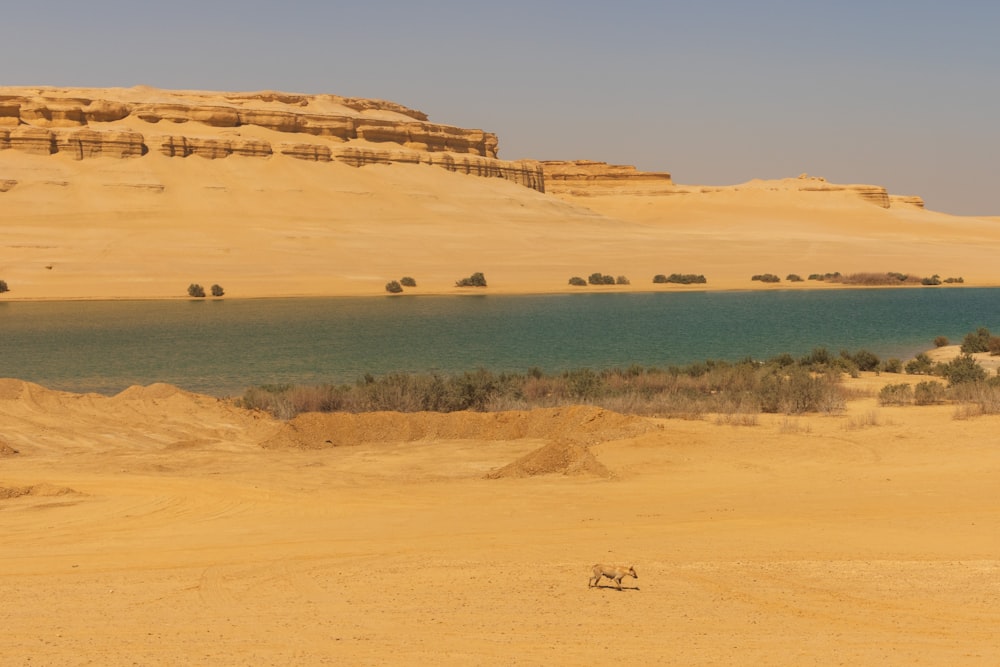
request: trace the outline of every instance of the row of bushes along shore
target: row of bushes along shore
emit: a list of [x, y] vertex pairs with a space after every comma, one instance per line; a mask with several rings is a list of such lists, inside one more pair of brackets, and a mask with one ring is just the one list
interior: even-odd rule
[[[797, 360], [786, 353], [768, 360], [714, 361], [662, 368], [637, 366], [596, 371], [583, 368], [548, 375], [537, 368], [523, 373], [495, 373], [484, 369], [452, 375], [394, 373], [379, 377], [368, 375], [349, 385], [267, 385], [248, 388], [238, 402], [241, 407], [266, 411], [285, 420], [303, 412], [433, 411], [437, 412], [521, 410], [582, 404], [597, 405], [620, 413], [652, 416], [697, 418], [709, 412], [739, 423], [754, 423], [759, 413], [834, 413], [842, 410], [853, 393], [843, 382], [844, 375], [857, 376], [862, 372], [904, 373], [942, 378], [921, 383], [916, 390], [898, 388], [884, 391], [878, 398], [883, 405], [953, 401], [975, 405], [967, 413], [1000, 413], [1000, 376], [992, 376], [967, 352], [946, 363], [934, 362], [924, 353], [904, 365], [899, 359], [881, 360], [870, 351], [831, 353], [822, 347]], [[980, 328], [977, 345], [992, 337], [988, 331]]]

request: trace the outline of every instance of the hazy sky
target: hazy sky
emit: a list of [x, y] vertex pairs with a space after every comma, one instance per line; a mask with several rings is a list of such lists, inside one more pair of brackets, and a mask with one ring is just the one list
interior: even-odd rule
[[424, 111], [436, 122], [497, 132], [502, 159], [590, 159], [671, 172], [680, 184], [725, 184], [810, 173], [835, 182], [885, 184], [893, 194], [921, 194], [930, 208], [956, 213], [1000, 215], [1000, 3], [995, 0], [880, 0], [825, 2], [764, 0], [612, 1], [337, 0], [167, 0], [49, 0], [43, 3], [7, 2], [0, 14], [0, 82], [10, 85], [129, 86], [221, 90], [278, 90], [387, 99]]

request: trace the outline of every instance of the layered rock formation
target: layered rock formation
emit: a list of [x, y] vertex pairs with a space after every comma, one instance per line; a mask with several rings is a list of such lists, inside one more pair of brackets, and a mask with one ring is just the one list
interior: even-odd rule
[[432, 165], [468, 175], [505, 179], [544, 192], [544, 178], [540, 165], [532, 161], [502, 161], [497, 159], [498, 139], [493, 133], [430, 123], [424, 113], [390, 102], [325, 95], [300, 95], [268, 92], [227, 94], [221, 93], [170, 92], [140, 87], [126, 90], [64, 90], [48, 88], [0, 88], [0, 149], [11, 149], [39, 155], [66, 153], [77, 160], [98, 157], [132, 158], [154, 151], [167, 157], [221, 159], [234, 156], [266, 159], [276, 154], [318, 162], [340, 161], [353, 166], [400, 163]]
[[633, 196], [691, 196], [744, 191], [791, 191], [825, 193], [846, 192], [882, 208], [889, 208], [895, 203], [923, 207], [922, 198], [913, 196], [890, 196], [885, 187], [874, 185], [829, 183], [823, 178], [802, 174], [795, 178], [772, 180], [753, 180], [743, 184], [728, 186], [692, 186], [674, 184], [671, 174], [664, 172], [642, 172], [631, 166], [583, 160], [573, 161], [545, 161], [541, 162], [544, 173], [546, 192], [573, 197], [584, 197], [615, 194], [625, 194]]

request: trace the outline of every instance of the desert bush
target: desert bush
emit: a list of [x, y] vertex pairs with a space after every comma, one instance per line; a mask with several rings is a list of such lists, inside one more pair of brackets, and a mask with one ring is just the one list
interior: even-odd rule
[[759, 397], [761, 411], [771, 413], [799, 414], [806, 412], [832, 412], [843, 408], [845, 401], [837, 380], [833, 374], [816, 375], [801, 367], [793, 367], [786, 370], [770, 374], [763, 378], [757, 392]]
[[0, 280], [0, 293], [4, 293], [9, 291], [9, 289], [8, 285], [5, 280]]
[[950, 342], [946, 336], [938, 336], [934, 339], [933, 343], [937, 348], [948, 346]]
[[463, 278], [456, 282], [456, 287], [486, 287], [487, 283], [484, 274], [480, 272], [477, 272], [466, 278]]
[[921, 375], [932, 375], [935, 369], [935, 364], [926, 353], [919, 353], [915, 358], [906, 363], [905, 370], [906, 374]]
[[403, 276], [399, 281], [400, 285], [404, 287], [416, 287], [417, 284], [414, 278], [409, 276]]
[[884, 406], [893, 405], [908, 405], [913, 402], [913, 397], [914, 393], [911, 385], [906, 383], [892, 384], [883, 386], [878, 395], [878, 400], [879, 404]]
[[941, 285], [942, 281], [938, 274], [934, 274], [933, 276], [929, 277], [925, 277], [921, 279], [921, 284], [927, 286]]
[[776, 275], [769, 273], [763, 274], [757, 274], [752, 276], [751, 279], [753, 281], [758, 281], [766, 283], [776, 283], [781, 281], [780, 277]]
[[859, 272], [840, 276], [836, 281], [844, 284], [870, 286], [888, 286], [904, 284], [920, 284], [920, 279], [915, 276], [898, 272], [887, 272], [883, 273], [873, 272]]
[[210, 288], [210, 292], [213, 297], [220, 297], [224, 296], [224, 289], [221, 285], [217, 284], [213, 284]]
[[960, 284], [964, 283], [964, 278], [960, 277], [949, 277], [944, 279], [944, 283], [949, 284]]
[[1000, 378], [994, 376], [985, 382], [969, 383], [956, 386], [952, 389], [954, 399], [960, 403], [962, 415], [957, 414], [955, 418], [965, 418], [973, 416], [1000, 414]]
[[204, 288], [199, 284], [191, 283], [187, 289], [187, 293], [190, 297], [201, 298], [205, 297], [206, 295]]
[[685, 274], [673, 273], [668, 276], [661, 274], [654, 275], [653, 283], [692, 284], [703, 284], [707, 282], [705, 276], [701, 274]]
[[630, 283], [627, 277], [623, 275], [618, 275], [615, 280], [615, 284], [620, 285], [629, 285]]
[[970, 354], [984, 352], [988, 352], [992, 335], [989, 329], [985, 327], [980, 327], [974, 332], [970, 332], [966, 334], [961, 345], [961, 352], [964, 354]]
[[804, 280], [797, 274], [788, 274], [786, 277], [786, 281], [791, 282], [801, 282]]
[[936, 381], [925, 381], [917, 384], [914, 388], [914, 403], [918, 405], [930, 405], [944, 402], [946, 394], [944, 385]]
[[867, 350], [861, 349], [849, 357], [857, 366], [862, 371], [874, 371], [878, 369], [880, 361], [877, 355]]
[[602, 274], [599, 272], [594, 272], [588, 278], [588, 283], [592, 285], [611, 285], [615, 284], [615, 280], [613, 276], [606, 274]]
[[809, 354], [802, 357], [799, 361], [799, 365], [819, 371], [824, 370], [832, 364], [833, 358], [829, 351], [824, 347], [816, 347]]
[[991, 336], [988, 342], [988, 351], [991, 355], [995, 356], [1000, 355], [1000, 336]]
[[304, 411], [328, 411], [361, 412], [383, 410], [407, 412], [473, 410], [522, 409], [586, 403], [621, 412], [654, 416], [696, 419], [709, 412], [718, 415], [722, 423], [753, 425], [759, 411], [798, 413], [814, 411], [829, 412], [843, 408], [846, 395], [837, 373], [814, 374], [798, 366], [779, 366], [747, 359], [739, 362], [711, 361], [664, 369], [636, 366], [608, 370], [576, 369], [549, 375], [534, 367], [524, 374], [496, 374], [484, 370], [454, 375], [395, 373], [380, 377], [367, 375], [350, 385], [309, 387], [281, 385], [249, 388], [238, 403], [244, 407], [266, 410], [284, 419]]
[[987, 376], [987, 372], [971, 355], [963, 354], [944, 364], [939, 364], [937, 368], [937, 374], [941, 375], [947, 379], [950, 386], [970, 382], [976, 382], [985, 380]]
[[400, 282], [395, 280], [391, 280], [385, 284], [385, 291], [391, 294], [396, 294], [404, 292], [403, 287]]
[[828, 273], [830, 272], [823, 274], [813, 273], [808, 276], [808, 280], [823, 281], [827, 281], [836, 282], [840, 280], [842, 276], [841, 276], [840, 272], [836, 272]]
[[569, 285], [576, 286], [587, 286], [587, 281], [578, 276], [574, 276], [569, 279]]
[[898, 374], [903, 372], [903, 366], [901, 361], [897, 358], [890, 358], [883, 362], [879, 370], [886, 373], [894, 373]]

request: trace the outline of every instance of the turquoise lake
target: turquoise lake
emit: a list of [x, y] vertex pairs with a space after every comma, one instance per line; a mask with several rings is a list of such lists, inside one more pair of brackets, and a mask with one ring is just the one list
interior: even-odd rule
[[765, 359], [786, 352], [799, 357], [820, 346], [832, 351], [867, 349], [881, 357], [906, 359], [932, 346], [933, 339], [941, 334], [957, 344], [966, 333], [984, 325], [1000, 332], [1000, 288], [906, 288], [902, 289], [724, 292], [607, 293], [529, 296], [490, 295], [170, 301], [0, 302], [0, 377], [16, 377], [64, 390], [113, 394], [133, 384], [168, 382], [193, 391], [222, 396], [240, 394], [249, 385], [269, 383], [349, 383], [368, 373], [378, 375], [396, 371], [448, 373], [479, 369], [523, 372], [535, 366], [549, 373], [574, 368], [681, 365], [708, 359]]

